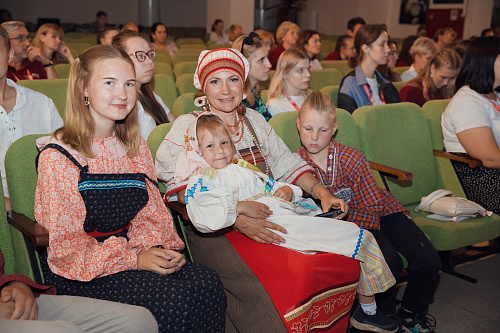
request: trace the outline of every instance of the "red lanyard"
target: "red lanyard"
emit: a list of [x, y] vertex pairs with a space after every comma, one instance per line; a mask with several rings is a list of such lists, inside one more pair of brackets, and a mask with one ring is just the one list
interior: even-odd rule
[[299, 111], [300, 108], [299, 107], [296, 103], [287, 93], [286, 95], [285, 95], [288, 100], [292, 105], [295, 109], [297, 111]]
[[496, 110], [500, 112], [500, 106], [495, 103], [488, 97], [484, 94], [482, 95], [487, 98], [493, 105], [496, 109]]
[[[370, 100], [372, 105], [375, 105], [375, 102], [368, 88], [368, 85], [366, 84], [364, 84], [363, 87]], [[382, 90], [380, 90], [380, 97], [381, 103], [382, 105], [386, 104], [384, 95]]]

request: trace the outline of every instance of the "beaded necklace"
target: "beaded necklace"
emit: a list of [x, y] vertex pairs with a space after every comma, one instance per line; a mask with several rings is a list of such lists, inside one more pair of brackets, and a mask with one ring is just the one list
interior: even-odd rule
[[[245, 141], [249, 149], [253, 159], [253, 164], [256, 168], [257, 166], [257, 162], [252, 148], [252, 144], [255, 144], [260, 152], [265, 164], [266, 168], [266, 175], [269, 175], [269, 165], [265, 157], [259, 142], [255, 136], [253, 132], [253, 130], [249, 129], [249, 131], [252, 137], [252, 142], [249, 142], [247, 137], [245, 137]], [[239, 141], [238, 142], [243, 138], [243, 131], [246, 125], [245, 124], [241, 115], [239, 115], [242, 123], [242, 134]], [[239, 151], [237, 149], [237, 154], [240, 159], [243, 159]]]

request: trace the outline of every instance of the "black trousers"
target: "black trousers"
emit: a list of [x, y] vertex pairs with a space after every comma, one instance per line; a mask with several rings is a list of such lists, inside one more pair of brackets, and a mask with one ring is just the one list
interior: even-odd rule
[[[415, 223], [402, 212], [386, 215], [380, 219], [380, 230], [369, 229], [376, 239], [388, 265], [397, 281], [403, 270], [403, 261], [397, 252], [402, 254], [408, 261], [408, 280], [405, 292], [402, 301], [402, 306], [407, 310], [418, 313], [426, 311], [434, 292], [440, 266], [440, 259], [435, 249], [427, 237]], [[393, 291], [391, 297], [396, 297]]]

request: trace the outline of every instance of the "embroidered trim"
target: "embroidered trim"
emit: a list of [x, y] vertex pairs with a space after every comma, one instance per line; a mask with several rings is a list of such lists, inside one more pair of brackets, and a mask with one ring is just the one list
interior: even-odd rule
[[169, 202], [168, 197], [174, 193], [181, 191], [183, 189], [187, 188], [187, 184], [183, 185], [180, 185], [182, 186], [174, 188], [171, 190], [166, 192], [165, 197], [164, 203], [165, 202]]
[[78, 190], [81, 191], [100, 189], [105, 189], [128, 188], [137, 188], [146, 189], [146, 185], [144, 182], [133, 180], [126, 180], [122, 181], [88, 181], [82, 182], [78, 184]]
[[191, 176], [198, 175], [203, 175], [213, 179], [215, 178], [218, 172], [218, 170], [212, 167], [206, 167], [197, 170], [194, 172], [193, 172]]
[[190, 189], [186, 189], [185, 199], [185, 203], [187, 206], [189, 198], [190, 197], [194, 198], [194, 194], [196, 191], [199, 183], [200, 187], [200, 192], [207, 192], [208, 190], [209, 189], [205, 186], [203, 186], [202, 182], [203, 182], [201, 178], [199, 178], [197, 183], [194, 184]]
[[360, 232], [358, 238], [354, 253], [352, 254], [354, 255], [351, 256], [354, 260], [357, 255], [359, 251], [359, 250], [362, 240], [364, 232], [364, 229], [360, 228]]

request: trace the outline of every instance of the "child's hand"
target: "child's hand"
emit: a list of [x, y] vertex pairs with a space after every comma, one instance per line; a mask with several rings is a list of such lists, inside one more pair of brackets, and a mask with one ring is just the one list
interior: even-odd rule
[[283, 186], [281, 187], [275, 191], [274, 196], [282, 199], [287, 201], [291, 201], [294, 194], [293, 189], [289, 186]]
[[340, 209], [341, 213], [335, 218], [340, 219], [347, 215], [348, 209], [348, 204], [344, 202], [344, 200], [331, 196], [329, 197], [321, 200], [321, 204], [322, 206], [323, 212], [327, 212], [333, 209], [337, 210]]
[[253, 201], [239, 201], [237, 207], [237, 211], [239, 215], [244, 215], [249, 217], [256, 218], [264, 219], [272, 215], [272, 211], [264, 204], [259, 202]]

